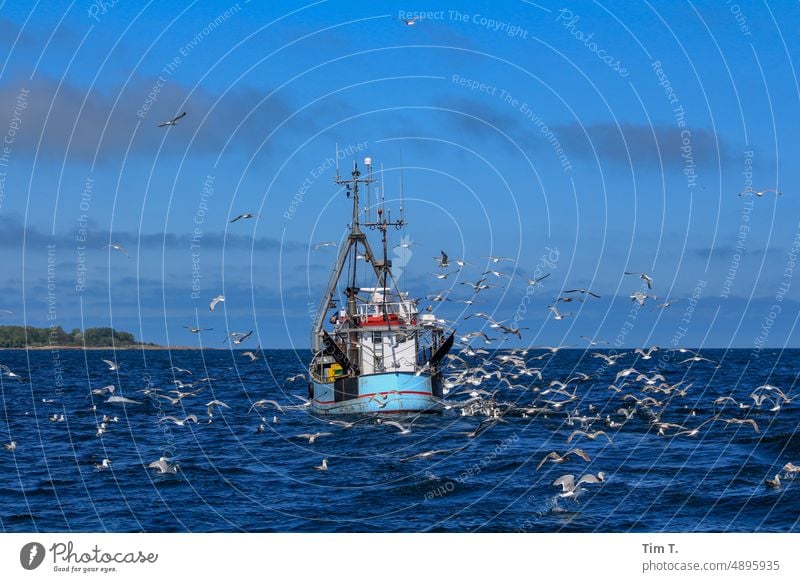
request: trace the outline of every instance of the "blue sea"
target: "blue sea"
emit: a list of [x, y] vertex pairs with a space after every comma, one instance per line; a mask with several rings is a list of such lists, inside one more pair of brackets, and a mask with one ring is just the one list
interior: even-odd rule
[[[236, 351], [214, 350], [26, 351], [0, 350], [0, 361], [25, 380], [2, 376], [0, 440], [18, 443], [15, 452], [0, 447], [0, 530], [7, 532], [468, 532], [790, 532], [800, 530], [800, 484], [781, 471], [786, 462], [800, 463], [799, 414], [795, 401], [800, 351], [704, 350], [701, 355], [713, 361], [680, 363], [688, 355], [661, 350], [648, 360], [629, 353], [612, 366], [590, 355], [599, 350], [528, 351], [527, 364], [541, 368], [543, 379], [521, 378], [509, 381], [526, 387], [511, 389], [494, 376], [469, 390], [499, 390], [492, 396], [478, 393], [475, 398], [494, 400], [502, 415], [476, 436], [469, 436], [487, 416], [463, 416], [458, 404], [473, 397], [452, 386], [446, 399], [456, 404], [442, 414], [392, 418], [412, 428], [409, 435], [369, 417], [348, 429], [311, 414], [296, 395], [308, 396], [304, 379], [286, 383], [286, 378], [306, 371], [308, 352], [266, 351], [253, 363]], [[684, 381], [685, 394], [664, 394], [626, 386], [620, 393], [611, 387], [619, 371], [629, 367], [662, 373], [670, 384]], [[167, 394], [176, 378], [186, 383], [212, 377], [204, 391], [174, 403], [138, 391], [156, 388]], [[602, 483], [588, 483], [579, 497], [561, 497], [552, 482], [560, 476], [603, 473]], [[575, 456], [560, 464], [536, 465], [551, 450], [561, 453], [578, 446], [592, 459], [588, 463]], [[757, 402], [748, 395], [763, 383], [778, 387], [789, 398]], [[576, 398], [546, 391], [551, 380], [565, 380], [581, 372], [589, 377], [569, 384]], [[180, 465], [175, 474], [160, 474], [145, 466], [165, 455]], [[90, 393], [112, 383], [116, 394], [141, 403], [106, 403], [107, 397]], [[158, 420], [165, 414], [183, 418], [192, 414], [200, 421], [180, 426]], [[250, 411], [253, 401], [272, 398], [285, 407], [282, 413], [270, 405]], [[567, 444], [568, 436], [580, 429], [606, 432], [591, 440], [579, 433]], [[208, 415], [205, 404], [215, 398], [227, 404]], [[423, 458], [402, 460], [431, 449], [451, 451]], [[784, 477], [780, 488], [763, 484], [778, 472]], [[311, 445], [297, 434], [326, 432]], [[104, 415], [117, 418], [98, 436], [98, 427]], [[102, 359], [117, 360], [120, 371], [110, 371]], [[94, 468], [104, 457], [112, 461], [108, 471]], [[673, 424], [659, 434], [657, 422]], [[737, 402], [713, 403], [725, 395]], [[327, 459], [328, 471], [313, 469]], [[699, 427], [697, 434], [676, 434]], [[733, 418], [757, 423], [726, 422]], [[193, 372], [172, 371], [173, 365]], [[64, 414], [63, 422], [49, 419]]]

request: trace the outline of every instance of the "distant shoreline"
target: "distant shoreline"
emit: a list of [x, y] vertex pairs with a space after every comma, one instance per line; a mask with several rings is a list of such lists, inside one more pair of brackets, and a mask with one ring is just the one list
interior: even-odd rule
[[54, 345], [52, 346], [5, 347], [0, 347], [0, 351], [15, 350], [32, 350], [36, 351], [59, 350], [131, 350], [218, 350], [223, 348], [204, 347], [178, 346], [142, 345], [110, 346], [87, 346], [61, 345]]

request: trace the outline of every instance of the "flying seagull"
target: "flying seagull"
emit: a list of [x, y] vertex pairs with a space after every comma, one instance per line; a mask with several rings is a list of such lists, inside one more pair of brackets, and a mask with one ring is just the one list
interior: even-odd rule
[[253, 218], [256, 215], [249, 213], [244, 213], [237, 216], [229, 222], [234, 223], [240, 220]]
[[327, 242], [324, 242], [315, 244], [314, 247], [315, 252], [321, 248], [330, 247], [336, 247], [338, 243], [331, 241]]
[[740, 197], [748, 194], [752, 194], [758, 197], [763, 197], [767, 193], [771, 192], [776, 194], [776, 196], [781, 196], [782, 194], [781, 192], [775, 189], [770, 188], [758, 191], [751, 188], [747, 188], [739, 193]]
[[441, 268], [445, 268], [449, 266], [449, 261], [448, 256], [443, 250], [441, 251], [440, 252], [440, 257], [434, 257], [435, 260], [439, 263], [439, 267]]
[[158, 127], [168, 127], [177, 125], [178, 121], [187, 115], [185, 111], [168, 121], [165, 122], [158, 125]]
[[191, 333], [196, 334], [201, 332], [202, 331], [210, 331], [214, 329], [212, 328], [203, 328], [187, 326], [183, 326], [183, 327], [191, 332]]
[[119, 369], [119, 364], [116, 363], [112, 361], [105, 359], [101, 360], [106, 363], [109, 367], [108, 369], [111, 371], [118, 371]]
[[226, 298], [222, 294], [218, 295], [212, 299], [209, 305], [209, 309], [212, 313], [219, 302], [224, 302]]
[[418, 16], [416, 16], [409, 19], [396, 19], [398, 20], [407, 26], [412, 26], [416, 24], [416, 23], [422, 19]]
[[640, 279], [642, 279], [647, 285], [648, 289], [652, 289], [652, 285], [653, 281], [652, 277], [645, 273], [635, 272], [627, 272], [627, 271], [623, 273], [626, 275], [638, 275]]
[[130, 258], [130, 256], [127, 249], [121, 245], [113, 243], [111, 243], [107, 245], [106, 244], [104, 248], [111, 248], [115, 250], [119, 251], [123, 253], [129, 258]]

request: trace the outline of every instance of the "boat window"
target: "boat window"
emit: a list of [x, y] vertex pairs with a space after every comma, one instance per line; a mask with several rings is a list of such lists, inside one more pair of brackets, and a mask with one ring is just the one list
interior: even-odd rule
[[380, 332], [373, 332], [373, 343], [381, 343], [382, 341], [382, 333]]

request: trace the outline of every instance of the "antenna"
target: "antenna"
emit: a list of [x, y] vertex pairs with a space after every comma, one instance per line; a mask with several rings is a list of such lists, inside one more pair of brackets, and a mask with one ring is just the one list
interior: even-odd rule
[[336, 142], [335, 147], [336, 148], [335, 155], [336, 171], [336, 175], [335, 180], [340, 180], [339, 169], [338, 146], [338, 142]]
[[403, 169], [403, 165], [402, 146], [400, 149], [400, 222], [404, 224], [404, 190]]

